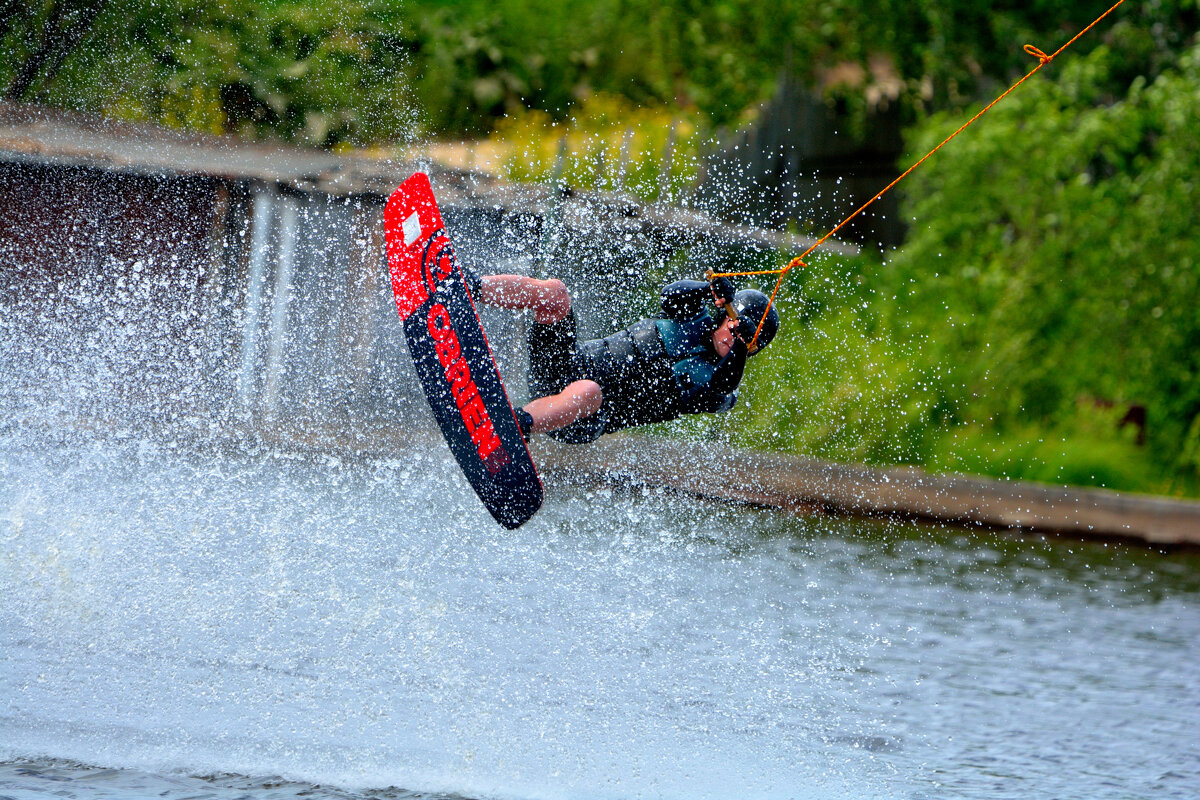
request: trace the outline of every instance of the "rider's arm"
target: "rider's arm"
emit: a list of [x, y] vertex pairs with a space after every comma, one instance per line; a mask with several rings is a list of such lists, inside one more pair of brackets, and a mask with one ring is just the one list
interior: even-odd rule
[[691, 320], [704, 311], [706, 303], [718, 300], [727, 301], [733, 297], [733, 286], [726, 278], [718, 278], [711, 283], [699, 280], [677, 280], [664, 287], [661, 293], [661, 308], [666, 317], [679, 321]]
[[666, 317], [679, 321], [685, 321], [695, 318], [703, 309], [705, 301], [711, 297], [707, 282], [695, 280], [677, 280], [664, 287], [661, 293], [661, 308]]
[[738, 386], [742, 377], [747, 356], [747, 346], [739, 339], [735, 339], [728, 354], [719, 362], [710, 379], [702, 384], [692, 386], [684, 390], [681, 396], [680, 409], [683, 413], [692, 413], [716, 411], [725, 403], [726, 399]]

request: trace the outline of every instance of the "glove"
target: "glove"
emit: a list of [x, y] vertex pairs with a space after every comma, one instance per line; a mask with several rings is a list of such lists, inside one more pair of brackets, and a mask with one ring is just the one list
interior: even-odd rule
[[728, 278], [721, 277], [710, 280], [710, 286], [715, 296], [728, 304], [732, 302], [735, 294], [735, 289], [732, 283]]

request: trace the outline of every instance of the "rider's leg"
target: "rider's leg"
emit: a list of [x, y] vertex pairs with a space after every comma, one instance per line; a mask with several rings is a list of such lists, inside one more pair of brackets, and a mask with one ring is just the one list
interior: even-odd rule
[[594, 381], [585, 379], [572, 382], [559, 393], [535, 399], [524, 406], [524, 410], [532, 419], [532, 432], [542, 433], [562, 429], [581, 419], [595, 414], [601, 407], [603, 398], [599, 384]]
[[480, 279], [482, 301], [500, 308], [533, 310], [535, 321], [542, 324], [552, 324], [565, 318], [571, 310], [571, 299], [565, 284], [557, 279], [541, 280], [519, 275], [487, 275]]

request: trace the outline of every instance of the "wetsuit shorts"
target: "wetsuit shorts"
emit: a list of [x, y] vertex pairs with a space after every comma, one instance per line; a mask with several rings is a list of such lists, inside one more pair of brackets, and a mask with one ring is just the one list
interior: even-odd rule
[[[532, 323], [528, 338], [529, 373], [528, 380], [531, 397], [538, 398], [558, 393], [577, 380], [590, 379], [585, 359], [579, 354], [576, 323], [573, 310], [564, 319], [552, 324]], [[587, 443], [593, 441], [606, 431], [604, 407], [596, 414], [579, 420], [567, 427], [547, 434], [553, 438], [570, 443]]]

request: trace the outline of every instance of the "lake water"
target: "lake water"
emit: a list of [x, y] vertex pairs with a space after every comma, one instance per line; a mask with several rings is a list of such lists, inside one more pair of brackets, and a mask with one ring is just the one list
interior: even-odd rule
[[490, 521], [438, 444], [426, 458], [374, 460], [189, 446], [119, 435], [33, 442], [14, 435], [0, 442], [0, 797], [387, 798], [1193, 798], [1200, 792], [1200, 558], [1118, 546], [973, 533], [916, 524], [799, 517], [657, 493], [550, 486], [547, 506], [529, 525], [508, 533]]

